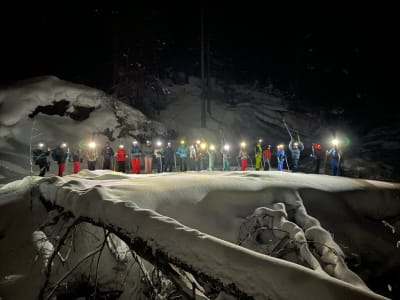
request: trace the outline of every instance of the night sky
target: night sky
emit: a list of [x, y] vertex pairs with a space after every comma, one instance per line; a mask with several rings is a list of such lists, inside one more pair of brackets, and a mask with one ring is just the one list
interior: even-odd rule
[[[394, 42], [394, 8], [365, 2], [353, 3], [325, 2], [302, 5], [287, 2], [271, 4], [267, 2], [223, 5], [204, 5], [206, 40], [210, 42], [212, 73], [231, 83], [271, 82], [278, 88], [289, 93], [295, 93], [298, 100], [314, 104], [324, 102], [335, 103], [339, 105], [371, 106], [392, 88], [390, 70], [394, 68], [395, 47]], [[107, 90], [112, 86], [113, 62], [133, 64], [138, 62], [158, 76], [167, 67], [193, 75], [200, 76], [200, 7], [193, 5], [191, 1], [168, 3], [152, 3], [148, 6], [129, 4], [94, 5], [70, 2], [47, 4], [36, 2], [30, 6], [7, 8], [1, 9], [1, 86], [21, 79], [42, 75], [55, 75], [63, 79], [84, 83]]]

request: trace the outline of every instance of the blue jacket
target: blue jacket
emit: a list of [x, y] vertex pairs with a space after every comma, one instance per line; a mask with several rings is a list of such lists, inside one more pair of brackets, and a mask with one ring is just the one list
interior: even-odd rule
[[286, 159], [285, 158], [285, 152], [283, 148], [282, 150], [278, 150], [277, 153], [277, 155], [278, 161]]
[[136, 158], [141, 156], [141, 149], [139, 145], [132, 145], [131, 148], [131, 155], [132, 157], [136, 157]]
[[336, 149], [338, 148], [332, 147], [328, 152], [329, 156], [330, 154], [331, 159], [338, 160], [340, 158], [340, 154], [338, 150]]
[[292, 153], [292, 159], [298, 159], [296, 160], [300, 159], [300, 154], [303, 149], [304, 151], [304, 147], [303, 143], [299, 143], [298, 146], [298, 147], [293, 148], [292, 146], [292, 142], [290, 142], [289, 145], [289, 149]]
[[187, 147], [183, 146], [179, 146], [176, 152], [177, 155], [181, 158], [186, 158], [188, 155], [188, 151]]

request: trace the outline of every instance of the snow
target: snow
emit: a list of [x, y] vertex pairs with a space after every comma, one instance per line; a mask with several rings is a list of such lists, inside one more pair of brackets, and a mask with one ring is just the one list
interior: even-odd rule
[[[108, 129], [112, 133], [112, 137], [116, 140], [111, 143], [114, 149], [121, 143], [129, 145], [133, 136], [155, 136], [165, 134], [165, 129], [158, 122], [147, 119], [141, 112], [114, 99], [102, 91], [89, 87], [65, 81], [53, 76], [45, 76], [23, 81], [0, 91], [0, 167], [11, 169], [21, 175], [29, 175], [29, 145], [32, 138], [32, 146], [36, 146], [40, 141], [48, 147], [54, 148], [62, 142], [66, 142], [69, 147], [74, 148], [83, 142], [87, 143], [93, 136], [98, 145], [102, 145], [109, 139], [102, 134]], [[29, 117], [39, 106], [51, 106], [63, 100], [69, 102], [65, 115], [38, 113], [33, 118]], [[79, 106], [93, 109], [88, 118], [80, 121], [74, 120], [68, 115], [74, 112]], [[57, 174], [56, 170], [52, 168], [51, 173]]]
[[[140, 237], [155, 251], [161, 251], [202, 273], [220, 279], [225, 286], [232, 284], [256, 299], [384, 299], [359, 282], [330, 252], [325, 253], [338, 273], [344, 278], [349, 274], [353, 276], [347, 283], [332, 277], [320, 269], [315, 270], [253, 251], [236, 244], [241, 225], [248, 216], [279, 204], [279, 209], [271, 215], [290, 213], [295, 206], [303, 216], [296, 219], [297, 225], [305, 230], [311, 223], [322, 232], [313, 237], [341, 252], [340, 245], [331, 238], [349, 235], [356, 238], [359, 234], [361, 246], [376, 252], [383, 251], [390, 259], [391, 267], [399, 266], [399, 259], [394, 238], [389, 242], [384, 240], [384, 235], [376, 236], [376, 226], [368, 218], [378, 217], [383, 218], [400, 214], [400, 205], [395, 196], [399, 190], [400, 184], [350, 179], [346, 178], [277, 172], [194, 172], [153, 175], [130, 175], [105, 171], [90, 172], [86, 170], [76, 175], [62, 177], [34, 178], [32, 183], [29, 178], [8, 184], [1, 189], [1, 206], [5, 203], [21, 202], [21, 192], [35, 186], [34, 204], [39, 207], [38, 195], [76, 215], [92, 219], [96, 222], [111, 225], [131, 238]], [[341, 229], [332, 235], [325, 229], [336, 225]], [[344, 223], [345, 230], [339, 224], [341, 219]], [[320, 197], [323, 193], [329, 197]], [[385, 226], [379, 228], [385, 232]]]
[[[155, 252], [160, 251], [201, 273], [219, 279], [226, 287], [231, 284], [255, 299], [376, 299], [384, 298], [372, 292], [378, 290], [388, 296], [398, 295], [399, 284], [391, 277], [398, 278], [400, 267], [399, 240], [398, 236], [400, 208], [398, 183], [286, 172], [193, 172], [166, 174], [132, 175], [100, 170], [91, 172], [85, 169], [76, 175], [71, 175], [71, 165], [67, 163], [65, 177], [56, 177], [55, 162], [46, 178], [29, 177], [6, 184], [0, 190], [0, 299], [34, 299], [43, 284], [43, 270], [58, 238], [71, 220], [52, 226], [55, 237], [39, 227], [53, 218], [54, 211], [47, 212], [40, 199], [44, 199], [69, 211], [76, 217], [82, 216], [115, 229], [132, 239], [140, 236]], [[26, 81], [0, 91], [0, 182], [9, 182], [15, 177], [29, 175], [29, 143], [43, 142], [52, 148], [64, 140], [71, 148], [89, 140], [94, 133], [96, 143], [102, 145], [107, 139], [102, 133], [108, 129], [115, 140], [111, 144], [115, 149], [120, 142], [129, 145], [133, 136], [157, 137], [165, 134], [167, 128], [177, 130], [181, 138], [189, 141], [201, 138], [218, 145], [223, 138], [234, 146], [243, 139], [249, 143], [262, 136], [266, 141], [288, 142], [281, 120], [282, 112], [289, 124], [297, 124], [300, 133], [311, 132], [322, 135], [327, 134], [317, 122], [310, 127], [309, 116], [289, 111], [283, 100], [236, 85], [236, 94], [245, 99], [237, 106], [212, 100], [212, 115], [208, 117], [208, 129], [200, 128], [200, 84], [194, 77], [188, 85], [168, 87], [172, 92], [168, 109], [161, 112], [160, 123], [146, 118], [142, 113], [119, 102], [99, 90], [47, 76]], [[109, 246], [102, 256], [98, 279], [103, 287], [123, 290], [125, 299], [141, 299], [143, 284], [137, 276], [138, 266], [130, 267], [134, 260], [125, 243], [115, 235], [106, 241], [117, 244], [116, 251]], [[52, 275], [53, 284], [104, 237], [101, 228], [86, 223], [78, 226], [74, 236], [67, 244], [75, 243], [72, 254], [63, 248], [62, 257], [68, 257], [67, 264], [56, 262]], [[93, 109], [88, 119], [79, 121], [63, 116], [40, 113], [33, 118], [28, 117], [39, 107], [51, 105], [62, 100], [70, 102], [66, 113], [71, 113], [79, 106]], [[288, 237], [295, 244], [284, 258], [274, 258], [274, 250], [281, 240]], [[70, 278], [70, 283], [93, 273], [92, 264], [86, 263]], [[218, 299], [231, 299], [224, 291], [219, 294]], [[347, 261], [352, 261], [357, 273], [348, 268]], [[375, 285], [367, 287], [364, 283], [366, 279]], [[217, 85], [212, 93], [222, 93]]]

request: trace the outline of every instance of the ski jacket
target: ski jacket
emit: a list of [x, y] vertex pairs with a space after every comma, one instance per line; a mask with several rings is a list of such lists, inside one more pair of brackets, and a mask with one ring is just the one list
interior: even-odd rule
[[172, 147], [166, 147], [164, 152], [164, 156], [167, 161], [173, 160], [174, 152]]
[[141, 149], [139, 145], [132, 145], [131, 147], [130, 154], [131, 152], [131, 157], [137, 158], [141, 156]]
[[334, 159], [338, 160], [340, 158], [340, 154], [337, 148], [335, 147], [331, 148], [328, 152], [328, 153], [332, 159]]
[[198, 152], [196, 146], [192, 146], [191, 148], [190, 146], [190, 158], [193, 159], [198, 159]]
[[67, 158], [68, 154], [64, 149], [59, 146], [53, 150], [52, 155], [53, 160], [57, 161], [58, 164], [65, 163], [65, 162]]
[[265, 151], [264, 149], [263, 156], [264, 158], [270, 160], [271, 158], [271, 153], [270, 149], [266, 149]]
[[207, 151], [208, 155], [211, 160], [214, 160], [215, 156], [215, 151], [214, 150], [211, 150]]
[[246, 150], [240, 150], [238, 157], [239, 155], [240, 159], [244, 160], [242, 159], [248, 159], [248, 154]]
[[73, 163], [74, 162], [81, 162], [81, 155], [80, 150], [74, 150], [71, 155]]
[[147, 145], [147, 144], [143, 147], [142, 151], [145, 157], [152, 157], [154, 152], [154, 147], [151, 145]]
[[177, 155], [181, 158], [186, 158], [188, 155], [188, 151], [187, 147], [180, 145], [182, 146], [179, 146], [176, 152]]
[[297, 161], [300, 157], [300, 155], [301, 151], [305, 148], [304, 147], [303, 143], [299, 143], [297, 147], [292, 147], [292, 142], [290, 142], [288, 147], [292, 154], [292, 159], [297, 159]]
[[154, 154], [156, 158], [162, 158], [164, 155], [164, 149], [161, 147], [159, 147], [154, 150]]
[[90, 161], [96, 161], [98, 157], [97, 152], [97, 151], [94, 147], [93, 149], [89, 149], [87, 152], [87, 160]]
[[284, 160], [285, 158], [285, 153], [284, 149], [280, 149], [282, 150], [278, 150], [277, 153], [277, 157], [278, 161]]
[[314, 148], [316, 147], [312, 147], [312, 152], [311, 157], [316, 160], [322, 159], [321, 158], [321, 153], [320, 149]]
[[117, 161], [122, 162], [120, 161], [125, 161], [126, 157], [126, 152], [124, 148], [119, 148], [117, 151], [116, 155], [117, 159]]
[[102, 152], [101, 152], [104, 157], [104, 159], [109, 159], [110, 161], [114, 155], [114, 150], [109, 146], [107, 146], [103, 148]]
[[258, 154], [262, 154], [262, 148], [261, 144], [258, 143], [255, 147], [255, 154], [257, 155]]
[[33, 161], [34, 161], [36, 165], [47, 165], [48, 161], [47, 162], [47, 157], [48, 157], [50, 153], [49, 151], [45, 151], [42, 149], [34, 149], [32, 152]]
[[222, 151], [221, 149], [221, 153], [223, 157], [223, 160], [229, 160], [231, 158], [230, 151], [228, 150], [223, 149]]

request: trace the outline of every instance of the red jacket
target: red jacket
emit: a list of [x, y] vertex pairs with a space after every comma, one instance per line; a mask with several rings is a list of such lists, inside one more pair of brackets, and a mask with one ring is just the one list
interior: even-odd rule
[[269, 161], [271, 157], [271, 153], [270, 149], [266, 149], [263, 153], [264, 158], [267, 158]]
[[117, 151], [117, 161], [125, 161], [126, 156], [126, 152], [125, 149], [121, 148], [120, 147]]

